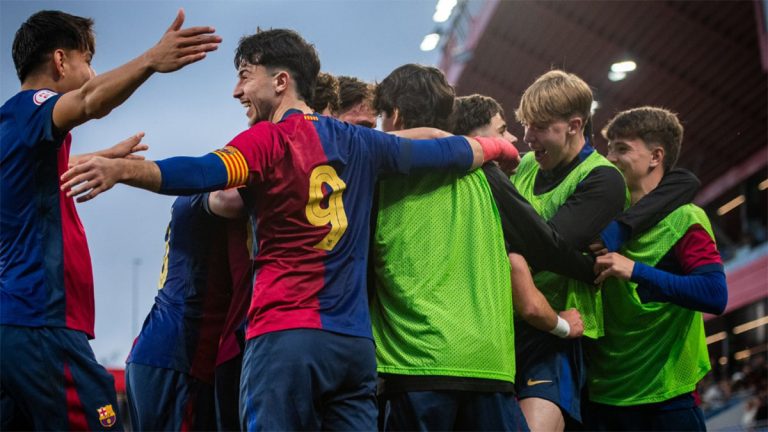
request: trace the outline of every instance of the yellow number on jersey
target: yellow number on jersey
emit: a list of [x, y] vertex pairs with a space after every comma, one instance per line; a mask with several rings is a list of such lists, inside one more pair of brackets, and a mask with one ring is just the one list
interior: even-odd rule
[[[342, 195], [347, 185], [340, 178], [333, 167], [326, 165], [322, 165], [315, 168], [310, 175], [309, 198], [305, 211], [309, 223], [315, 226], [321, 226], [331, 225], [331, 230], [318, 244], [314, 245], [315, 248], [330, 251], [335, 247], [347, 229], [348, 223], [343, 205]], [[328, 197], [328, 208], [321, 207], [321, 203], [325, 197], [323, 190], [324, 183], [333, 189]]]
[[165, 244], [165, 251], [163, 259], [159, 282], [158, 285], [158, 289], [162, 289], [166, 281], [168, 270], [169, 241], [170, 239], [170, 223], [167, 229], [165, 239], [166, 239]]

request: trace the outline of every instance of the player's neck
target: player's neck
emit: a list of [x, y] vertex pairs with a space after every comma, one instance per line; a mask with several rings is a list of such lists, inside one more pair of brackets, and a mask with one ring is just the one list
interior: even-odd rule
[[21, 91], [30, 90], [45, 89], [49, 89], [53, 91], [58, 93], [62, 93], [61, 87], [57, 81], [53, 79], [49, 76], [42, 74], [38, 74], [33, 76], [27, 77], [21, 86]]
[[295, 109], [301, 111], [306, 114], [310, 114], [314, 111], [304, 101], [295, 97], [286, 96], [282, 100], [279, 105], [275, 109], [271, 117], [271, 121], [274, 123], [281, 121], [286, 112], [292, 109]]
[[661, 167], [657, 167], [647, 175], [637, 181], [637, 184], [631, 185], [630, 190], [630, 197], [631, 205], [635, 204], [642, 198], [648, 194], [656, 188], [660, 182], [663, 175], [663, 171]]

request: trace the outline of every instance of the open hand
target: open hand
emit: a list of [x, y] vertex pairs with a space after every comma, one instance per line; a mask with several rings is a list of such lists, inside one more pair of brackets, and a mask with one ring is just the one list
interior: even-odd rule
[[85, 202], [112, 188], [120, 179], [121, 173], [119, 165], [120, 159], [111, 159], [99, 156], [95, 156], [71, 168], [61, 176], [62, 181], [61, 190], [66, 192], [67, 197], [77, 197], [77, 202]]
[[203, 26], [181, 29], [185, 17], [184, 10], [180, 8], [175, 19], [158, 43], [145, 53], [151, 69], [156, 72], [166, 73], [175, 71], [185, 66], [205, 58], [206, 53], [217, 49], [222, 39], [218, 36], [213, 34], [216, 30], [212, 27]]

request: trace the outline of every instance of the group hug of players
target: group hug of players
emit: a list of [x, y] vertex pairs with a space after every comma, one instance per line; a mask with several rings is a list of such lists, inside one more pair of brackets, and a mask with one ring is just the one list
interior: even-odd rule
[[[525, 127], [524, 144], [532, 149], [520, 159], [503, 110], [493, 98], [477, 95], [458, 98], [439, 69], [411, 64], [398, 67], [376, 86], [321, 73], [316, 49], [290, 29], [260, 31], [240, 40], [234, 59], [238, 79], [233, 96], [244, 106], [250, 127], [209, 155], [148, 161], [135, 153], [146, 149], [139, 134], [100, 152], [69, 157], [72, 128], [110, 113], [155, 72], [171, 72], [202, 59], [222, 41], [211, 27], [183, 28], [183, 10], [157, 44], [136, 59], [96, 77], [90, 65], [95, 48], [91, 19], [45, 10], [30, 17], [17, 31], [12, 53], [22, 90], [0, 107], [0, 295], [0, 427], [4, 430], [122, 429], [112, 378], [96, 361], [87, 340], [94, 337], [93, 277], [86, 239], [73, 200], [86, 201], [120, 183], [179, 197], [173, 204], [158, 295], [127, 360], [126, 377], [131, 421], [136, 430], [565, 430], [705, 430], [694, 387], [710, 368], [701, 313], [722, 313], [728, 300], [723, 267], [706, 214], [691, 202], [700, 184], [691, 172], [675, 168], [684, 130], [674, 113], [658, 107], [640, 107], [618, 113], [601, 131], [608, 142], [607, 158], [593, 149], [590, 87], [576, 75], [556, 70], [543, 73], [522, 95], [514, 117]], [[380, 114], [383, 132], [373, 129]]]

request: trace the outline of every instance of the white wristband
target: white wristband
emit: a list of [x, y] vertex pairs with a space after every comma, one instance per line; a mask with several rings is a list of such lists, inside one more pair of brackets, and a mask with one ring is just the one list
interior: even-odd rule
[[561, 338], [565, 338], [569, 335], [570, 331], [570, 326], [566, 320], [559, 316], [558, 315], [558, 320], [556, 326], [549, 332], [556, 336]]

